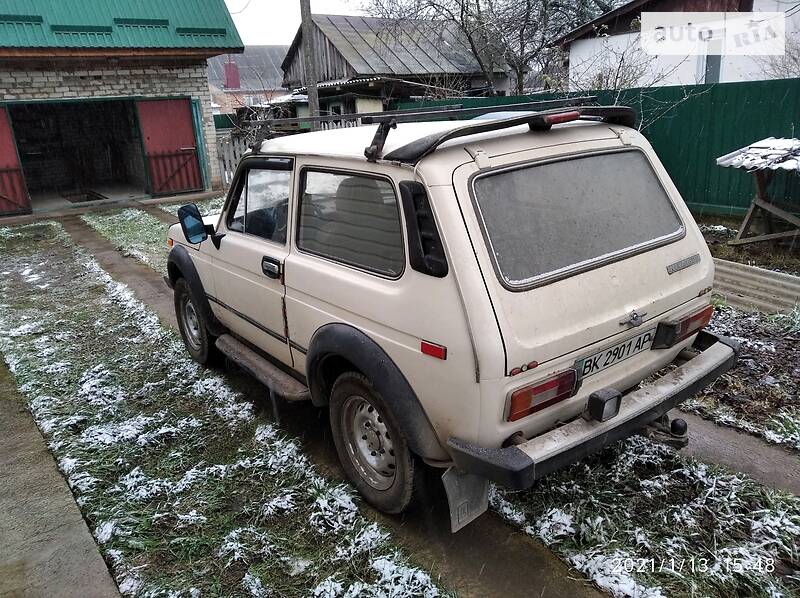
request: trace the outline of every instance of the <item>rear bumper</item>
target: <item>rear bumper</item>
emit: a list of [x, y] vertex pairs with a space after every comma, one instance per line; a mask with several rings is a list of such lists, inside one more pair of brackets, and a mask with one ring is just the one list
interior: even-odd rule
[[448, 445], [456, 466], [464, 472], [479, 475], [509, 488], [522, 489], [530, 487], [537, 479], [595, 452], [618, 440], [632, 435], [686, 399], [697, 393], [735, 365], [739, 345], [731, 340], [701, 331], [692, 346], [701, 353], [650, 385], [624, 395], [618, 415], [604, 423], [578, 418], [551, 431], [535, 437], [521, 444], [504, 448], [487, 448], [453, 437], [449, 438]]

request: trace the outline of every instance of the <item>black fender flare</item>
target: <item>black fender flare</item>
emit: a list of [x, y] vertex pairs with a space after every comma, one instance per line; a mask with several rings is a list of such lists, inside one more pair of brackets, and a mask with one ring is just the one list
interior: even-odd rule
[[325, 383], [323, 366], [327, 358], [337, 356], [346, 359], [365, 375], [387, 403], [407, 440], [411, 451], [423, 458], [435, 461], [449, 461], [450, 457], [441, 444], [417, 396], [396, 364], [376, 342], [357, 328], [343, 323], [331, 323], [320, 327], [312, 337], [306, 361], [307, 378], [313, 403], [319, 407], [328, 404], [330, 390]]
[[185, 278], [195, 299], [201, 316], [209, 333], [214, 336], [219, 336], [225, 332], [225, 328], [217, 319], [212, 310], [197, 270], [186, 248], [180, 245], [175, 245], [168, 254], [167, 269], [169, 283], [172, 288], [179, 277]]

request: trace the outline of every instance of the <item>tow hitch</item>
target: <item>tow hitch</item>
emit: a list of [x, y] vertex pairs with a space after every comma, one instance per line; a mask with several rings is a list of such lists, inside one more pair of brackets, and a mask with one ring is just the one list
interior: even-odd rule
[[686, 421], [680, 418], [671, 419], [668, 414], [664, 414], [643, 429], [642, 435], [655, 441], [663, 443], [678, 449], [685, 448], [688, 444], [688, 425]]

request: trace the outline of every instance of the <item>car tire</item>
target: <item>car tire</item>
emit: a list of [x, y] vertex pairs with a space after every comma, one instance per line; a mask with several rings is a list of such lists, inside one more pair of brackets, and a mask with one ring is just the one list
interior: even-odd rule
[[194, 360], [203, 365], [209, 365], [216, 355], [215, 338], [208, 333], [202, 318], [196, 301], [187, 282], [183, 277], [174, 282], [174, 302], [177, 321], [181, 336], [189, 353]]
[[415, 477], [420, 470], [393, 415], [380, 395], [365, 376], [354, 372], [348, 372], [339, 376], [332, 389], [330, 399], [330, 419], [333, 439], [341, 463], [347, 477], [355, 486], [368, 503], [384, 513], [396, 514], [404, 511], [411, 501], [414, 493]]

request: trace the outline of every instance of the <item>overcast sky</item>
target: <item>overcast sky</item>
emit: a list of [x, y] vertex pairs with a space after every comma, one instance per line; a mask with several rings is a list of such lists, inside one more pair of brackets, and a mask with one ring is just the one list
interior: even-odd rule
[[[300, 0], [225, 0], [240, 35], [245, 45], [289, 45], [294, 37], [300, 24]], [[362, 0], [311, 0], [311, 13], [326, 14], [359, 14]]]

